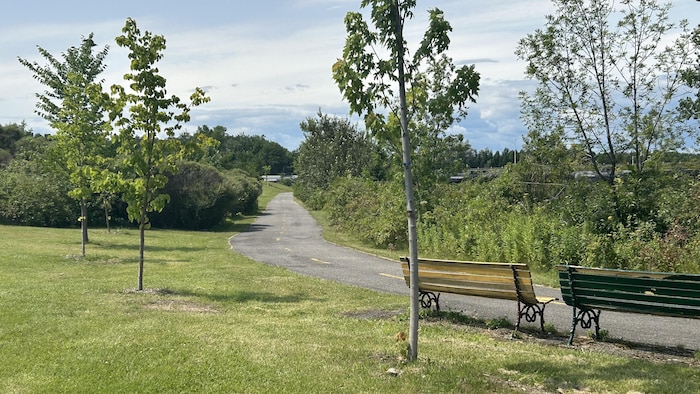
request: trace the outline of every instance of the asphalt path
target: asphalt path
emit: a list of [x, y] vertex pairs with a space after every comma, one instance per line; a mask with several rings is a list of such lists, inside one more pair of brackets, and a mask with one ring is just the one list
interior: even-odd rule
[[[230, 239], [231, 249], [256, 261], [286, 268], [300, 274], [323, 278], [359, 287], [409, 296], [409, 290], [405, 283], [399, 262], [375, 256], [326, 242], [322, 239], [320, 227], [305, 209], [294, 201], [292, 193], [282, 193], [275, 197], [256, 221], [246, 232], [240, 233]], [[603, 311], [601, 317], [601, 330], [607, 330], [610, 337], [650, 345], [674, 346], [696, 350], [700, 350], [700, 321], [692, 319], [670, 318]], [[487, 319], [506, 317], [514, 323], [517, 310], [516, 302], [477, 297], [442, 294], [440, 300], [442, 310], [457, 311], [476, 318]], [[559, 332], [568, 333], [571, 327], [572, 309], [559, 300], [546, 306], [545, 315], [546, 322], [553, 324]], [[562, 298], [559, 290], [536, 285], [537, 296]], [[577, 336], [586, 335], [588, 331], [577, 327]]]

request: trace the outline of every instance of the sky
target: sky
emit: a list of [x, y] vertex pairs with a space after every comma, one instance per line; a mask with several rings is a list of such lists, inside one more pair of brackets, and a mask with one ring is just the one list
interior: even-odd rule
[[[166, 78], [168, 93], [187, 99], [195, 87], [203, 87], [212, 101], [194, 109], [191, 121], [182, 128], [193, 134], [201, 125], [226, 127], [229, 134], [262, 135], [290, 150], [296, 150], [304, 138], [299, 123], [321, 113], [349, 118], [361, 128], [359, 118], [350, 115], [349, 109], [331, 75], [331, 66], [341, 55], [347, 34], [343, 21], [346, 12], [362, 11], [359, 0], [260, 0], [256, 1], [218, 0], [183, 1], [179, 0], [126, 0], [103, 2], [70, 0], [56, 1], [5, 1], [3, 23], [0, 27], [0, 125], [25, 122], [35, 134], [53, 133], [45, 120], [35, 114], [36, 94], [46, 90], [16, 58], [20, 57], [46, 65], [36, 48], [42, 47], [58, 58], [68, 47], [80, 45], [81, 39], [93, 33], [99, 50], [108, 44], [107, 68], [102, 75], [106, 85], [124, 84], [123, 75], [129, 72], [128, 51], [117, 46], [114, 40], [120, 34], [127, 18], [134, 18], [140, 30], [164, 36], [168, 45], [158, 66], [162, 76]], [[545, 16], [554, 10], [550, 0], [469, 0], [418, 1], [413, 20], [406, 22], [405, 35], [411, 49], [415, 49], [427, 25], [428, 9], [439, 7], [453, 27], [449, 54], [456, 64], [474, 64], [482, 79], [477, 104], [470, 104], [469, 115], [450, 131], [463, 134], [474, 149], [520, 149], [526, 131], [520, 118], [518, 92], [535, 86], [524, 75], [525, 64], [513, 54], [519, 40], [545, 25]], [[700, 24], [700, 2], [693, 0], [672, 0], [671, 20], [689, 19], [691, 28]]]

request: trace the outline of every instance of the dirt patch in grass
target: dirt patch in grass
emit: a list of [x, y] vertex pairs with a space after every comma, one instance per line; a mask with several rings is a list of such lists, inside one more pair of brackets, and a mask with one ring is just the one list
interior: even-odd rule
[[[659, 363], [678, 363], [700, 368], [700, 355], [691, 349], [645, 344], [615, 339], [597, 340], [585, 337], [576, 337], [572, 348], [593, 352], [605, 353], [617, 356]], [[542, 334], [537, 331], [527, 331], [514, 334], [513, 330], [501, 328], [494, 330], [485, 330], [489, 335], [504, 340], [515, 340], [530, 341], [549, 346], [567, 347], [568, 336], [557, 333]]]
[[[573, 348], [582, 350], [608, 354], [623, 357], [661, 363], [678, 363], [700, 368], [700, 351], [678, 347], [653, 345], [622, 340], [615, 338], [607, 338], [603, 340], [595, 340], [588, 337], [580, 336], [575, 338]], [[468, 327], [504, 341], [518, 340], [535, 342], [547, 346], [568, 347], [568, 333], [551, 332], [543, 333], [536, 329], [527, 327], [523, 328], [518, 332], [513, 331], [514, 325], [504, 319], [500, 319], [489, 321], [483, 321], [455, 312], [441, 312], [429, 311], [421, 319], [427, 322], [446, 322], [452, 324], [456, 327]]]
[[157, 300], [148, 303], [144, 306], [149, 309], [177, 312], [200, 313], [218, 313], [218, 310], [209, 305], [183, 300]]
[[151, 288], [147, 288], [140, 291], [134, 288], [124, 290], [126, 294], [152, 294], [164, 296], [165, 298], [149, 301], [143, 306], [148, 309], [157, 310], [176, 312], [195, 313], [220, 313], [217, 309], [211, 305], [178, 298], [170, 298], [178, 293], [169, 289]]

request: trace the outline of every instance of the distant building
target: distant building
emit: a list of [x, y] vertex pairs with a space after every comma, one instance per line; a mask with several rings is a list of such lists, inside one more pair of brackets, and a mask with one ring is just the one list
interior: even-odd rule
[[261, 175], [261, 180], [267, 182], [273, 182], [273, 183], [277, 182], [281, 182], [282, 178], [282, 175], [263, 175], [262, 177]]
[[280, 182], [286, 179], [292, 180], [292, 181], [296, 179], [298, 175], [264, 175], [260, 177], [260, 179], [265, 182], [275, 183]]

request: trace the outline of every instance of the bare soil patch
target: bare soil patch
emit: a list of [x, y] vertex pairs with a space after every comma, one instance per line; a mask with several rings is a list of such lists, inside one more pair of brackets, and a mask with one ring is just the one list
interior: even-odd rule
[[[582, 350], [609, 354], [621, 357], [631, 358], [660, 363], [678, 363], [700, 368], [700, 350], [644, 344], [611, 338], [604, 340], [595, 340], [591, 338], [580, 336], [575, 339], [573, 348]], [[489, 328], [487, 322], [451, 312], [446, 314], [442, 312], [438, 313], [432, 312], [427, 316], [423, 317], [422, 321], [427, 323], [434, 322], [448, 323], [458, 327], [468, 327], [482, 332], [487, 335], [505, 341], [511, 341], [516, 340], [534, 342], [543, 345], [567, 348], [568, 334], [556, 333], [542, 333], [538, 330], [523, 329], [516, 333], [511, 327], [501, 328]], [[406, 311], [364, 310], [348, 312], [343, 315], [348, 317], [360, 319], [389, 319], [406, 314]]]
[[[595, 340], [591, 338], [579, 336], [575, 338], [573, 348], [591, 352], [595, 352], [659, 363], [679, 363], [700, 368], [700, 357], [696, 356], [696, 351], [692, 349], [654, 345], [632, 342], [617, 339]], [[568, 335], [556, 333], [544, 334], [537, 332], [521, 332], [517, 334], [515, 339], [511, 329], [500, 328], [495, 330], [484, 330], [490, 335], [503, 340], [516, 340], [529, 341], [548, 346], [567, 347]]]
[[146, 308], [151, 309], [177, 312], [200, 313], [218, 313], [218, 310], [209, 305], [183, 300], [156, 300], [158, 301], [153, 301], [146, 304]]

